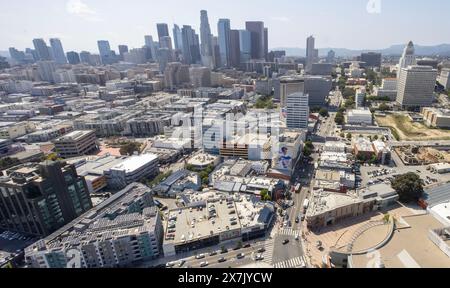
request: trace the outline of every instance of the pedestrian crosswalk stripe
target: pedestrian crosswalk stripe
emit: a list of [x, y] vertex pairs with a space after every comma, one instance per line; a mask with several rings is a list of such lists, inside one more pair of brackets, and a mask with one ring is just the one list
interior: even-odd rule
[[292, 229], [293, 228], [285, 228], [281, 230], [278, 233], [278, 235], [295, 236], [299, 235], [300, 233], [300, 231]]
[[276, 268], [301, 268], [306, 267], [303, 257], [298, 257], [280, 262], [279, 262], [273, 265], [275, 269]]

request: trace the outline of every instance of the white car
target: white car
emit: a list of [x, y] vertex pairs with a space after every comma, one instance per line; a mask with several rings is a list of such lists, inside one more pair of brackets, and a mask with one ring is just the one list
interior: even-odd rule
[[200, 263], [200, 267], [204, 268], [202, 267], [206, 267], [210, 264], [206, 261]]

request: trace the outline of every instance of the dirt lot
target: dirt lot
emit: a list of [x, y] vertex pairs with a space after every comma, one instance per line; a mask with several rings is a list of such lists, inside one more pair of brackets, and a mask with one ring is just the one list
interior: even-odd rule
[[376, 120], [379, 126], [393, 128], [397, 133], [400, 139], [398, 140], [426, 141], [429, 140], [450, 140], [450, 130], [434, 129], [430, 128], [421, 123], [414, 123], [405, 115], [388, 115], [385, 117], [376, 117]]

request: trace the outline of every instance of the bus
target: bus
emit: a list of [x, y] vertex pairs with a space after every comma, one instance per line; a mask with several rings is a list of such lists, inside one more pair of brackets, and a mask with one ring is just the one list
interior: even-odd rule
[[304, 210], [307, 210], [309, 206], [309, 199], [305, 199], [303, 205]]

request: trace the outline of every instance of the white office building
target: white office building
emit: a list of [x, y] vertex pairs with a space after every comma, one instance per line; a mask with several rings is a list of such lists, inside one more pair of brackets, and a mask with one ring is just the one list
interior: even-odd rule
[[301, 93], [294, 93], [287, 96], [287, 117], [286, 124], [289, 129], [308, 129], [309, 111], [310, 113], [309, 106], [309, 98], [308, 94], [306, 94], [299, 92]]
[[347, 117], [347, 124], [356, 125], [372, 125], [373, 121], [373, 117], [371, 111], [367, 109], [353, 109], [348, 112]]
[[108, 171], [105, 171], [106, 176], [111, 187], [115, 189], [121, 189], [134, 182], [138, 182], [143, 179], [148, 178], [152, 176], [157, 175], [158, 171], [158, 162], [159, 164], [158, 156], [154, 154], [144, 154], [139, 156], [133, 156], [119, 164], [115, 166]]
[[424, 107], [429, 106], [433, 103], [434, 91], [436, 83], [437, 74], [437, 70], [432, 68], [431, 66], [421, 66], [416, 65], [403, 68], [399, 74], [397, 97], [397, 102], [404, 107], [411, 106], [417, 106]]
[[443, 69], [442, 69], [441, 73], [438, 79], [438, 81], [446, 90], [450, 89], [450, 70], [449, 68], [445, 68]]

